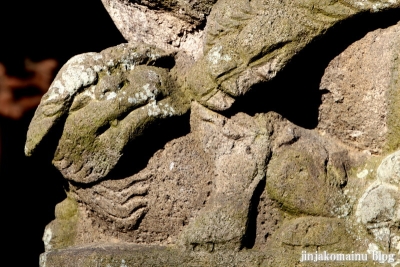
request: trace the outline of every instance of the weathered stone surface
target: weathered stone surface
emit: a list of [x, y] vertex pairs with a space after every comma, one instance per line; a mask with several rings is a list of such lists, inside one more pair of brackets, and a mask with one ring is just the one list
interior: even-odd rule
[[391, 184], [400, 186], [400, 151], [396, 151], [385, 158], [379, 166], [377, 170], [377, 179], [382, 182], [390, 183]]
[[271, 198], [281, 203], [283, 208], [295, 213], [303, 213], [312, 215], [333, 216], [346, 216], [350, 211], [340, 209], [346, 202], [346, 198], [343, 194], [341, 189], [347, 182], [348, 155], [346, 150], [325, 139], [314, 132], [303, 129], [289, 123], [284, 123], [277, 135], [278, 137], [275, 142], [275, 148], [270, 162], [268, 166], [266, 189]]
[[302, 217], [289, 222], [283, 226], [282, 231], [282, 235], [281, 239], [283, 243], [296, 246], [323, 246], [338, 243], [340, 239], [345, 233], [344, 222], [338, 219], [331, 219], [323, 217]]
[[110, 241], [115, 239], [115, 233], [118, 232], [118, 238], [130, 242], [141, 244], [169, 244], [174, 242], [182, 227], [188, 224], [207, 203], [213, 184], [214, 170], [210, 161], [198, 147], [192, 145], [198, 142], [191, 134], [175, 140], [166, 145], [164, 149], [157, 152], [150, 160], [146, 168], [130, 177], [120, 180], [105, 180], [91, 187], [71, 186], [72, 191], [76, 194], [76, 198], [83, 202], [80, 215], [85, 218], [79, 233], [82, 237], [76, 243], [83, 244], [94, 242], [97, 240]]
[[388, 223], [392, 221], [392, 223], [398, 222], [400, 219], [400, 215], [398, 214], [399, 208], [398, 209], [399, 195], [398, 188], [385, 184], [373, 184], [367, 191], [361, 199], [359, 206], [359, 217], [362, 223], [367, 224], [371, 224]]
[[[251, 200], [258, 185], [265, 177], [266, 161], [270, 154], [270, 136], [273, 128], [267, 123], [268, 116], [261, 115], [253, 118], [245, 114], [239, 114], [229, 119], [205, 108], [193, 102], [191, 118], [191, 133], [167, 144], [163, 150], [157, 152], [152, 158], [145, 169], [125, 179], [108, 179], [90, 186], [71, 182], [70, 188], [75, 198], [85, 205], [79, 210], [81, 219], [74, 244], [85, 244], [99, 240], [111, 242], [115, 237], [113, 233], [118, 232], [118, 238], [130, 242], [149, 244], [163, 244], [178, 243], [196, 249], [216, 250], [222, 247], [240, 247], [247, 230]], [[54, 222], [48, 226], [47, 232], [58, 231], [54, 227], [58, 224]], [[58, 247], [54, 242], [49, 240], [50, 247]], [[182, 234], [181, 232], [184, 225], [188, 225]], [[93, 229], [93, 224], [97, 226]]]
[[169, 56], [161, 50], [140, 45], [123, 44], [119, 46], [105, 50], [99, 54], [93, 53], [85, 54], [74, 57], [64, 66], [45, 95], [29, 129], [26, 145], [26, 154], [31, 154], [49, 132], [68, 115], [65, 122], [64, 129], [53, 162], [65, 178], [78, 182], [89, 183], [104, 178], [115, 166], [122, 154], [122, 150], [130, 140], [141, 134], [148, 124], [157, 119], [173, 116], [186, 111], [188, 106], [183, 103], [166, 69], [158, 67], [156, 61]]
[[174, 248], [158, 246], [150, 246], [126, 244], [110, 244], [106, 245], [96, 245], [88, 247], [80, 247], [49, 252], [42, 254], [41, 259], [41, 266], [54, 266], [77, 267], [87, 267], [91, 266], [106, 267], [121, 267], [130, 266], [134, 267], [151, 266], [183, 266], [187, 267], [210, 266], [235, 266], [242, 267], [263, 266], [263, 257], [262, 253], [249, 251], [239, 252], [232, 251], [222, 253], [218, 252], [210, 254], [200, 253], [201, 254], [186, 253]]
[[172, 51], [184, 51], [190, 56], [196, 59], [200, 56], [202, 49], [202, 43], [203, 31], [201, 26], [205, 21], [207, 16], [216, 0], [174, 1], [140, 1], [118, 0], [101, 0], [109, 13], [117, 27], [129, 42], [141, 42], [151, 45], [155, 45], [160, 48]]
[[[229, 110], [237, 98], [243, 96], [256, 84], [272, 79], [308, 44], [339, 22], [363, 12], [375, 12], [400, 7], [400, 1], [260, 1], [205, 1], [141, 1], [103, 0], [104, 4], [130, 43], [73, 58], [61, 70], [38, 110], [28, 133], [26, 153], [33, 154], [52, 134], [58, 141], [53, 163], [68, 180], [68, 198], [56, 207], [56, 219], [47, 226], [44, 237], [47, 252], [42, 255], [42, 266], [319, 266], [332, 266], [331, 262], [301, 262], [302, 252], [325, 251], [343, 253], [371, 253], [375, 251], [398, 254], [400, 250], [399, 170], [398, 115], [398, 47], [399, 25], [373, 32], [351, 46], [328, 65], [319, 88], [326, 90], [320, 109], [319, 125], [314, 129], [304, 129], [269, 109], [258, 114]], [[182, 127], [175, 124], [149, 128], [190, 112], [190, 130], [165, 140], [149, 153], [145, 153], [154, 139], [162, 137], [167, 127]], [[342, 266], [375, 266], [371, 258], [369, 262], [343, 262]], [[361, 87], [356, 93], [352, 90], [351, 83]], [[59, 138], [55, 136], [57, 127], [61, 130]], [[159, 131], [151, 136], [148, 131]]]
[[245, 114], [238, 114], [230, 119], [230, 120], [195, 103], [192, 106], [192, 132], [197, 136], [199, 144], [205, 153], [215, 165], [214, 189], [207, 204], [197, 217], [185, 230], [182, 238], [183, 242], [195, 249], [205, 245], [211, 247], [207, 249], [211, 251], [220, 247], [229, 248], [240, 248], [247, 230], [249, 211], [251, 200], [259, 183], [265, 178], [266, 161], [270, 154], [270, 137], [272, 130], [265, 117], [261, 115], [253, 118]]
[[[292, 264], [302, 267], [312, 266], [333, 267], [339, 264], [336, 262], [299, 262], [299, 257], [293, 258], [289, 256], [283, 251], [274, 251], [274, 253], [281, 253], [287, 256], [279, 260], [271, 261], [267, 259], [264, 252], [256, 251], [227, 252], [203, 253], [182, 253], [182, 251], [165, 247], [153, 246], [145, 246], [126, 244], [110, 244], [108, 245], [99, 245], [87, 247], [80, 247], [49, 252], [42, 254], [41, 262], [51, 266], [80, 267], [86, 267], [93, 266], [97, 267], [154, 266], [181, 266], [188, 267], [211, 266], [263, 267], [271, 266], [295, 266]], [[345, 261], [338, 263], [344, 267], [355, 267], [376, 266], [377, 262], [372, 261], [371, 256], [367, 262], [361, 261]], [[387, 267], [391, 267], [391, 264], [379, 263], [379, 266]], [[301, 251], [298, 255], [301, 255]]]
[[45, 251], [50, 251], [55, 249], [68, 247], [76, 244], [78, 228], [77, 226], [79, 217], [78, 208], [78, 204], [75, 199], [68, 197], [63, 201], [55, 206], [55, 215], [56, 219], [46, 226], [43, 237], [43, 241], [45, 246]]
[[[118, 0], [102, 0], [105, 6], [119, 29], [130, 42], [142, 42], [160, 47], [169, 51], [182, 51], [176, 56], [190, 65], [196, 62], [182, 79], [183, 86], [192, 91], [197, 101], [214, 110], [227, 110], [235, 100], [233, 98], [245, 94], [255, 84], [270, 80], [301, 50], [315, 38], [337, 23], [362, 12], [377, 12], [400, 6], [400, 1], [319, 1], [279, 1], [275, 0], [266, 2], [261, 0], [253, 1], [244, 0], [236, 1], [225, 0], [215, 1], [182, 1], [152, 2], [144, 1], [134, 2]], [[193, 5], [192, 11], [198, 15], [187, 14], [186, 6]], [[206, 27], [194, 28], [207, 18]], [[221, 99], [225, 99], [226, 105], [215, 105]]]
[[398, 171], [400, 167], [399, 159], [400, 151], [397, 151], [384, 159], [377, 170], [377, 180], [375, 181], [366, 189], [357, 206], [356, 216], [358, 221], [364, 224], [374, 236], [376, 241], [386, 248], [391, 247], [396, 251], [400, 252], [400, 189], [398, 181]]
[[400, 75], [399, 69], [400, 47], [400, 22], [398, 24], [389, 28], [375, 31], [368, 34], [362, 39], [354, 43], [333, 60], [329, 64], [321, 81], [320, 88], [328, 90], [329, 94], [324, 94], [320, 108], [319, 129], [336, 137], [342, 141], [361, 150], [367, 150], [373, 153], [381, 153], [383, 149], [392, 150], [399, 146], [400, 135], [399, 114], [400, 84], [398, 80]]
[[400, 1], [360, 1], [268, 1], [258, 0], [254, 1], [242, 0], [238, 1], [220, 0], [214, 6], [207, 20], [207, 25], [205, 31], [204, 56], [198, 60], [192, 70], [188, 73], [187, 85], [201, 104], [213, 109], [212, 101], [214, 96], [221, 91], [228, 96], [235, 98], [246, 93], [256, 84], [270, 80], [300, 51], [315, 38], [322, 35], [335, 24], [361, 12], [376, 12], [386, 9], [399, 7]]

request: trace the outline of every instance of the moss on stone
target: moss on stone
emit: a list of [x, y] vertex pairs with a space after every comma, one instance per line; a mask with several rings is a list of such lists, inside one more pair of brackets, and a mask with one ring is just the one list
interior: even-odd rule
[[[363, 161], [359, 163], [354, 165], [350, 168], [346, 170], [349, 177], [360, 179], [365, 179], [369, 181], [372, 181], [376, 179], [376, 171], [384, 157], [385, 156], [378, 156], [374, 155]], [[365, 175], [362, 174], [363, 170], [365, 173]]]
[[55, 214], [56, 218], [64, 220], [68, 220], [76, 215], [78, 211], [78, 203], [73, 199], [69, 196], [67, 196], [67, 198], [63, 201], [57, 204], [55, 208]]
[[49, 231], [50, 238], [49, 243], [51, 250], [57, 249], [66, 248], [74, 245], [77, 232], [78, 214], [78, 203], [73, 199], [69, 195], [65, 200], [60, 203], [56, 205], [55, 212], [56, 219], [51, 222], [46, 228], [46, 231]]
[[[400, 147], [400, 59], [398, 54], [394, 61], [394, 67], [393, 71], [392, 84], [390, 89], [388, 93], [389, 95], [388, 100], [389, 98], [388, 109], [389, 111], [387, 117], [388, 136], [386, 146], [385, 144], [384, 151], [388, 153], [398, 150]], [[398, 46], [400, 48], [400, 41]]]
[[278, 155], [273, 157], [269, 165], [267, 173], [267, 178], [266, 189], [270, 197], [282, 204], [283, 209], [293, 214], [327, 215], [330, 215], [330, 212], [326, 205], [329, 197], [329, 193], [323, 183], [325, 179], [318, 177], [324, 173], [320, 173], [319, 167], [316, 164], [316, 159], [304, 152], [297, 150], [286, 149]]
[[84, 248], [74, 248], [50, 252], [42, 255], [42, 262], [45, 262], [47, 266], [78, 267], [139, 267], [149, 266], [160, 267], [179, 267], [200, 267], [227, 266], [250, 267], [257, 267], [261, 265], [264, 260], [263, 252], [245, 250], [240, 252], [236, 251], [224, 251], [211, 253], [201, 252], [183, 251], [175, 247], [147, 246], [143, 246], [119, 243], [121, 244], [105, 244]]

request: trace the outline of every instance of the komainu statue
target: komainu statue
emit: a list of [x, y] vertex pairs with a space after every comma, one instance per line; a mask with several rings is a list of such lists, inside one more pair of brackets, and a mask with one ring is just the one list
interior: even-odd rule
[[[46, 249], [40, 260], [42, 267], [103, 266], [318, 266], [376, 266], [400, 266], [400, 22], [400, 0], [358, 1], [217, 0], [166, 1], [102, 0], [105, 7], [128, 42], [99, 52], [78, 55], [69, 60], [59, 72], [37, 110], [28, 132], [25, 153], [30, 156], [41, 150], [54, 151], [53, 164], [67, 180], [67, 198], [55, 207], [56, 219], [46, 227], [43, 239]], [[342, 32], [350, 30], [360, 36], [340, 41]], [[376, 18], [376, 26], [360, 29], [355, 26]]]

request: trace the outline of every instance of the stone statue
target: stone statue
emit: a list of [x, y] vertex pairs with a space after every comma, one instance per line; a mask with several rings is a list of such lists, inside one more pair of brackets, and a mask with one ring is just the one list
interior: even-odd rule
[[[400, 258], [389, 260], [400, 252], [400, 169], [399, 88], [400, 24], [372, 32], [350, 46], [329, 63], [321, 80], [319, 89], [324, 92], [319, 109], [318, 125], [313, 129], [305, 129], [273, 111], [248, 114], [242, 111], [229, 113], [236, 102], [262, 83], [268, 92], [268, 85], [307, 47], [337, 24], [364, 12], [383, 12], [400, 8], [400, 1], [267, 1], [229, 0], [159, 1], [102, 0], [104, 5], [129, 43], [106, 49], [102, 52], [78, 55], [69, 60], [60, 71], [41, 103], [29, 128], [25, 153], [30, 156], [51, 137], [58, 140], [53, 163], [68, 181], [68, 198], [56, 206], [56, 219], [47, 226], [43, 239], [47, 250], [41, 257], [41, 266], [96, 266], [296, 266], [302, 262], [302, 253], [328, 250], [347, 254], [355, 252], [387, 255], [385, 263], [400, 264]], [[169, 140], [146, 160], [145, 166], [141, 166], [138, 159], [155, 139], [161, 138], [171, 118], [183, 118], [190, 113], [190, 132]], [[365, 266], [365, 262], [348, 262], [349, 266]]]

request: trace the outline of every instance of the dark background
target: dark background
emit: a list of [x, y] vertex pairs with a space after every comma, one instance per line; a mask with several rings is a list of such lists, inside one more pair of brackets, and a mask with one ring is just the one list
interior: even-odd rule
[[36, 1], [24, 0], [17, 1], [1, 1], [0, 8], [0, 25], [1, 29], [0, 34], [0, 61], [6, 63], [14, 74], [18, 69], [25, 57], [29, 57], [34, 60], [38, 60], [46, 58], [56, 58], [64, 62], [74, 55], [85, 52], [97, 52], [109, 47], [126, 41], [115, 27], [111, 19], [101, 3], [101, 0], [86, 0], [82, 1], [76, 0], [60, 1], [40, 0]]
[[[24, 78], [26, 74], [24, 63], [26, 57], [36, 62], [49, 58], [57, 59], [60, 68], [68, 59], [74, 55], [86, 52], [98, 52], [108, 47], [126, 42], [113, 23], [100, 0], [78, 0], [60, 1], [40, 0], [36, 1], [29, 0], [0, 2], [0, 63], [5, 65], [8, 75]], [[42, 157], [26, 158], [23, 152], [27, 128], [33, 115], [33, 111], [28, 113], [20, 120], [13, 120], [0, 117], [1, 146], [0, 177], [2, 193], [2, 205], [1, 224], [4, 235], [1, 240], [3, 245], [1, 250], [2, 258], [0, 266], [6, 266], [8, 262], [14, 266], [39, 266], [39, 254], [45, 250], [41, 240], [45, 226], [54, 218], [54, 206], [65, 198], [63, 186], [64, 182], [58, 171], [51, 164], [49, 160]]]

